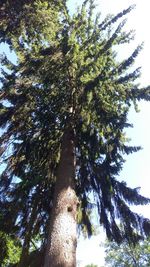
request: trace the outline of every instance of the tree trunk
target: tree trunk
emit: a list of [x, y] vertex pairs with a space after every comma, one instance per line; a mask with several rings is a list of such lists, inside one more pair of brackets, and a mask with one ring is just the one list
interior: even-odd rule
[[63, 137], [59, 167], [58, 168], [56, 184], [54, 198], [52, 214], [50, 224], [49, 234], [44, 267], [76, 267], [76, 224], [77, 198], [74, 190], [75, 168], [75, 153], [74, 138], [73, 131], [67, 129]]

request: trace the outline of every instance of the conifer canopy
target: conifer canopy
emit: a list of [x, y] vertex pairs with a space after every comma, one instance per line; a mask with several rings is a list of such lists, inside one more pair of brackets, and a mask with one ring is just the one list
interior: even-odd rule
[[[39, 0], [29, 1], [9, 1], [0, 2], [1, 17], [0, 28], [0, 40], [7, 43], [16, 54], [17, 63], [13, 64], [6, 54], [1, 55], [2, 70], [1, 74], [0, 103], [0, 125], [1, 129], [0, 144], [1, 161], [5, 167], [0, 177], [0, 231], [24, 239], [28, 234], [30, 243], [39, 236], [42, 248], [46, 242], [48, 221], [51, 212], [54, 189], [56, 181], [56, 174], [61, 152], [60, 147], [62, 137], [66, 128], [71, 125], [75, 135], [76, 167], [76, 193], [79, 200], [78, 222], [80, 230], [86, 230], [88, 234], [92, 234], [91, 210], [97, 206], [100, 224], [105, 228], [108, 238], [119, 243], [125, 238], [130, 242], [135, 242], [142, 237], [150, 234], [150, 221], [130, 210], [129, 205], [144, 205], [149, 203], [149, 199], [141, 196], [137, 188], [129, 188], [124, 181], [120, 182], [117, 178], [123, 166], [124, 160], [124, 155], [137, 151], [141, 148], [127, 145], [126, 128], [132, 127], [127, 118], [131, 105], [137, 106], [137, 102], [142, 99], [150, 101], [150, 87], [142, 88], [137, 84], [136, 80], [140, 75], [140, 68], [133, 70], [133, 65], [143, 45], [136, 47], [132, 54], [122, 61], [117, 60], [117, 46], [126, 44], [133, 39], [133, 34], [123, 30], [126, 20], [126, 16], [133, 8], [132, 6], [114, 16], [108, 16], [102, 21], [100, 15], [95, 15], [95, 6], [93, 0], [85, 0], [82, 5], [74, 14], [70, 15], [66, 1]], [[122, 228], [118, 227], [121, 220]]]

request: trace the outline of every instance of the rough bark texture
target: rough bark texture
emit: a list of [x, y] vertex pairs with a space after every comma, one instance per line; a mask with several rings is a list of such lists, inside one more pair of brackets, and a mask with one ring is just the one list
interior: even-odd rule
[[67, 130], [63, 138], [61, 152], [60, 161], [58, 169], [54, 200], [53, 205], [53, 209], [51, 218], [49, 235], [46, 254], [44, 267], [76, 267], [76, 218], [77, 202], [77, 198], [74, 190], [75, 168], [75, 159], [73, 133], [69, 130]]

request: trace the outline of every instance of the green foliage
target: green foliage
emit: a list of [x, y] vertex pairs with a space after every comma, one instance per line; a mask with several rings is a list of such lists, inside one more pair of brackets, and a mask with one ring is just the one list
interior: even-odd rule
[[1, 249], [0, 254], [0, 263], [2, 267], [11, 266], [9, 265], [14, 264], [18, 262], [21, 254], [21, 245], [19, 241], [15, 239], [10, 237], [6, 234], [2, 232], [0, 232], [0, 245]]
[[132, 244], [128, 244], [127, 241], [125, 241], [120, 245], [115, 244], [117, 243], [111, 242], [106, 243], [106, 249], [105, 266], [108, 267], [114, 266], [115, 267], [149, 267], [150, 265], [150, 240], [148, 239], [145, 240], [140, 242], [134, 246]]
[[54, 27], [56, 27], [56, 21], [61, 1], [57, 1], [35, 0], [31, 1], [27, 0], [15, 0], [15, 4], [10, 0], [6, 1], [1, 1], [0, 6], [1, 15], [0, 28], [1, 30], [0, 35], [0, 40], [3, 42], [7, 42], [13, 49], [13, 45], [18, 43], [23, 46], [27, 43], [34, 46], [36, 42], [41, 43], [50, 39], [51, 40], [53, 39], [53, 35], [55, 32]]
[[[149, 220], [131, 211], [128, 204], [147, 204], [150, 200], [140, 195], [139, 190], [129, 188], [125, 182], [121, 182], [116, 179], [122, 168], [124, 161], [124, 155], [137, 151], [141, 148], [128, 146], [125, 130], [133, 125], [128, 123], [127, 117], [131, 105], [137, 106], [137, 100], [150, 100], [150, 87], [142, 88], [135, 82], [141, 70], [129, 71], [142, 47], [138, 46], [128, 58], [122, 62], [118, 62], [116, 51], [116, 45], [128, 43], [132, 38], [132, 33], [123, 33], [124, 21], [119, 21], [131, 11], [132, 6], [113, 17], [108, 16], [103, 22], [99, 16], [94, 16], [95, 8], [92, 0], [84, 1], [82, 5], [74, 15], [70, 16], [65, 1], [58, 1], [58, 5], [45, 0], [37, 1], [19, 1], [15, 6], [12, 1], [2, 1], [0, 7], [3, 11], [3, 18], [1, 22], [0, 41], [6, 41], [15, 52], [17, 57], [17, 65], [12, 63], [4, 53], [1, 58], [1, 63], [3, 67], [1, 78], [2, 86], [0, 90], [0, 126], [2, 130], [0, 138], [0, 153], [2, 162], [6, 167], [0, 176], [0, 230], [10, 235], [18, 236], [23, 242], [23, 249], [28, 259], [31, 244], [38, 234], [40, 241], [40, 250], [44, 251], [48, 229], [48, 223], [51, 212], [57, 169], [61, 153], [60, 146], [63, 134], [70, 124], [75, 134], [76, 152], [76, 191], [79, 201], [79, 229], [87, 231], [90, 236], [93, 232], [91, 213], [92, 208], [97, 206], [99, 215], [100, 224], [104, 226], [108, 238], [119, 243], [125, 238], [131, 243], [135, 243], [141, 236], [150, 235], [150, 224]], [[95, 203], [91, 203], [90, 195], [94, 195]], [[12, 15], [16, 17], [11, 27]], [[124, 227], [119, 227], [119, 219]]]

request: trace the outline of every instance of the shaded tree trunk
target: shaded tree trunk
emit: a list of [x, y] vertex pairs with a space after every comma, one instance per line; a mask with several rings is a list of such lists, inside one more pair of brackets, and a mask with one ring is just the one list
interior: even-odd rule
[[53, 207], [51, 219], [50, 224], [49, 234], [44, 267], [76, 267], [76, 224], [77, 198], [74, 190], [75, 168], [75, 152], [74, 139], [73, 130], [67, 129], [63, 137], [62, 145], [61, 150], [60, 162], [58, 167], [57, 178], [54, 197]]

